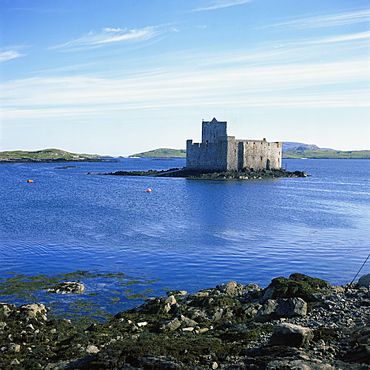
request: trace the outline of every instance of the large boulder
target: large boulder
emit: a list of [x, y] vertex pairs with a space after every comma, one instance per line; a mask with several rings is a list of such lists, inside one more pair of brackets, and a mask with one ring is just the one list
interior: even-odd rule
[[169, 332], [174, 331], [179, 328], [181, 327], [181, 320], [178, 318], [176, 317], [166, 322], [160, 327], [160, 331], [165, 332]]
[[258, 311], [256, 315], [255, 320], [259, 322], [265, 322], [270, 320], [279, 318], [284, 317], [303, 316], [307, 314], [307, 303], [303, 299], [299, 298], [283, 298], [275, 300], [267, 300], [263, 305]]
[[303, 299], [308, 302], [320, 300], [318, 298], [318, 294], [324, 291], [331, 289], [331, 284], [324, 280], [317, 278], [313, 278], [303, 274], [295, 273], [290, 275], [288, 279], [284, 277], [279, 277], [272, 280], [270, 284], [266, 289], [262, 298], [263, 302], [269, 299], [284, 298], [288, 298], [299, 297]]
[[238, 283], [234, 281], [230, 281], [230, 282], [219, 285], [216, 288], [221, 292], [231, 296], [241, 295], [243, 291], [244, 288], [242, 284], [238, 284]]
[[272, 361], [266, 366], [265, 370], [282, 370], [280, 369], [289, 370], [334, 370], [338, 369], [327, 363], [318, 363], [316, 358], [312, 360], [308, 359], [296, 359], [288, 358], [286, 359], [279, 359]]
[[313, 339], [314, 335], [312, 329], [292, 324], [288, 323], [283, 323], [276, 326], [270, 340], [269, 344], [273, 346], [280, 345], [295, 347], [299, 348], [304, 346], [304, 345], [309, 343], [309, 341]]
[[20, 312], [19, 314], [21, 319], [27, 321], [33, 319], [40, 319], [45, 321], [47, 318], [46, 312], [47, 312], [45, 305], [38, 303], [33, 303], [29, 304], [26, 304], [19, 307], [20, 308]]
[[4, 320], [8, 318], [11, 313], [15, 311], [16, 307], [16, 306], [12, 304], [0, 303], [0, 320]]
[[71, 281], [65, 281], [67, 282], [62, 282], [55, 285], [48, 289], [47, 292], [49, 293], [74, 294], [82, 294], [85, 290], [85, 288], [83, 284], [79, 282]]
[[359, 280], [358, 283], [359, 287], [365, 287], [369, 288], [370, 286], [370, 274], [365, 274], [367, 275], [363, 275]]
[[165, 332], [171, 332], [181, 328], [186, 331], [193, 331], [197, 325], [197, 324], [198, 323], [193, 320], [182, 315], [178, 316], [180, 317], [176, 317], [167, 321], [160, 327], [160, 331]]

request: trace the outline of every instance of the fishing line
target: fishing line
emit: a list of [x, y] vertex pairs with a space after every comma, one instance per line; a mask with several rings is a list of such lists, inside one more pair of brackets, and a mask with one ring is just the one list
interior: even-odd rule
[[366, 263], [370, 256], [370, 254], [369, 254], [362, 265], [353, 279], [350, 284], [351, 286], [352, 284], [362, 269]]

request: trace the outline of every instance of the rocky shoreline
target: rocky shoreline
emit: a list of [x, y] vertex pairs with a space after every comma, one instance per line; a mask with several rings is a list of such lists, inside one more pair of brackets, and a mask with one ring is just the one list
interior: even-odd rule
[[[73, 326], [69, 320], [48, 317], [48, 308], [38, 302], [18, 306], [0, 303], [0, 369], [230, 369], [295, 369], [310, 370], [353, 369], [357, 370], [370, 369], [370, 274], [362, 277], [356, 285], [334, 286], [327, 281], [296, 273], [287, 278], [281, 277], [273, 279], [268, 287], [263, 289], [255, 284], [242, 285], [233, 281], [191, 294], [181, 291], [168, 291], [166, 297], [148, 299], [140, 306], [117, 314], [110, 320], [81, 329]], [[77, 282], [66, 282], [55, 287], [55, 292], [84, 294], [83, 286]]]
[[262, 170], [245, 169], [240, 171], [211, 172], [192, 170], [188, 170], [185, 168], [172, 168], [172, 169], [161, 171], [157, 170], [141, 171], [119, 171], [107, 173], [98, 173], [102, 175], [131, 176], [140, 176], [163, 177], [179, 177], [191, 179], [216, 180], [244, 180], [267, 179], [286, 177], [308, 177], [305, 171], [298, 171], [290, 172], [284, 169]]
[[42, 159], [26, 158], [5, 158], [7, 159], [0, 158], [0, 164], [2, 163], [6, 164], [7, 163], [67, 163], [88, 162], [107, 162], [108, 160], [104, 158], [95, 158], [81, 157], [79, 158], [74, 158], [70, 159], [62, 158]]

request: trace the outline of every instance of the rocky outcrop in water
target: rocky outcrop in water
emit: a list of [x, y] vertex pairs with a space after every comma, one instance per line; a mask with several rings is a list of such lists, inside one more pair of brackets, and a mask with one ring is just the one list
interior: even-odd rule
[[59, 294], [57, 293], [66, 294], [82, 294], [85, 290], [85, 288], [83, 284], [79, 282], [69, 281], [65, 281], [67, 282], [62, 282], [55, 285], [48, 289], [47, 290], [48, 293], [54, 293]]
[[287, 177], [307, 177], [308, 175], [303, 171], [298, 171], [290, 172], [284, 169], [261, 170], [245, 169], [241, 171], [214, 172], [210, 172], [195, 170], [188, 170], [185, 168], [174, 168], [166, 171], [151, 170], [147, 171], [119, 171], [108, 173], [101, 173], [101, 175], [133, 176], [169, 177], [181, 177], [191, 179], [214, 180], [245, 180], [268, 179]]
[[168, 291], [166, 297], [150, 298], [138, 307], [119, 313], [113, 318], [103, 323], [95, 324], [81, 330], [72, 325], [68, 320], [48, 318], [45, 305], [35, 303], [19, 306], [4, 303], [0, 305], [0, 369], [230, 369], [303, 369], [321, 370], [342, 369], [370, 369], [370, 294], [368, 285], [333, 286], [326, 281], [299, 274], [293, 274], [288, 278], [275, 278], [267, 288], [262, 289], [255, 284], [242, 285], [233, 281], [191, 294], [181, 291]]

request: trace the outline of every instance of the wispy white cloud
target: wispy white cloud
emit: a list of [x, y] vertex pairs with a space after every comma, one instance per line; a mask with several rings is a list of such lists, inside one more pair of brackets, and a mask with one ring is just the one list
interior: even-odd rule
[[12, 11], [23, 12], [23, 11], [27, 12], [44, 13], [56, 13], [67, 12], [68, 10], [64, 8], [62, 9], [43, 8], [31, 7], [20, 7], [16, 8], [10, 8], [6, 10]]
[[[135, 67], [127, 75], [123, 69], [106, 71], [99, 77], [95, 72], [93, 78], [86, 75], [60, 77], [60, 71], [43, 71], [44, 75], [55, 76], [48, 78], [39, 77], [5, 82], [0, 89], [0, 96], [3, 100], [3, 117], [11, 119], [57, 117], [83, 117], [88, 119], [94, 115], [115, 115], [124, 111], [184, 107], [189, 110], [193, 107], [206, 106], [215, 107], [223, 105], [243, 109], [248, 106], [265, 107], [308, 107], [312, 108], [333, 107], [370, 107], [370, 64], [367, 54], [363, 53], [370, 36], [370, 31], [344, 35], [296, 40], [284, 40], [276, 50], [271, 42], [258, 45], [258, 49], [248, 50], [221, 51], [209, 59], [207, 50], [202, 52], [191, 50], [169, 55], [158, 55], [157, 68], [145, 64]], [[78, 38], [78, 45], [104, 45], [122, 37], [135, 37], [132, 32], [118, 28], [105, 28], [101, 33], [88, 35], [83, 40]], [[316, 55], [320, 55], [320, 62], [317, 61]]]
[[103, 31], [110, 32], [125, 32], [125, 30], [120, 28], [104, 28]]
[[298, 29], [319, 28], [326, 27], [343, 26], [366, 22], [370, 22], [370, 9], [365, 9], [367, 10], [362, 10], [353, 12], [349, 12], [326, 15], [315, 16], [298, 19], [290, 21], [272, 24], [260, 28], [279, 27], [286, 27]]
[[232, 6], [245, 4], [250, 2], [253, 0], [215, 0], [211, 2], [210, 5], [202, 7], [199, 7], [193, 10], [194, 11], [201, 11], [212, 10], [229, 7]]
[[308, 44], [318, 44], [335, 43], [339, 42], [356, 41], [370, 39], [370, 31], [365, 31], [367, 32], [360, 32], [358, 33], [341, 35], [329, 37], [325, 37], [313, 39], [312, 40], [302, 41], [301, 44], [307, 43]]
[[22, 54], [17, 51], [13, 50], [8, 50], [10, 51], [0, 52], [0, 62], [4, 62], [17, 58], [24, 56], [24, 54]]
[[114, 43], [133, 42], [140, 42], [145, 41], [151, 39], [165, 31], [163, 27], [155, 26], [149, 26], [144, 28], [138, 29], [134, 29], [130, 30], [118, 28], [105, 28], [98, 32], [92, 31], [85, 35], [77, 39], [69, 41], [61, 45], [51, 47], [51, 49], [72, 49], [80, 47], [96, 47]]
[[370, 78], [370, 64], [365, 61], [350, 61], [313, 64], [297, 64], [250, 67], [245, 66], [216, 68], [205, 71], [170, 71], [143, 75], [133, 78], [123, 77], [114, 79], [79, 76], [63, 78], [34, 78], [8, 82], [2, 85], [3, 111], [3, 118], [15, 119], [24, 118], [39, 118], [63, 116], [78, 117], [88, 117], [94, 114], [108, 115], [118, 111], [156, 108], [206, 106], [226, 105], [232, 107], [262, 106], [269, 107], [349, 107], [370, 106], [370, 92], [364, 84]]

